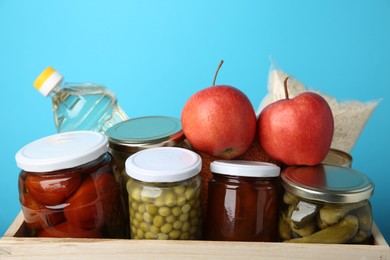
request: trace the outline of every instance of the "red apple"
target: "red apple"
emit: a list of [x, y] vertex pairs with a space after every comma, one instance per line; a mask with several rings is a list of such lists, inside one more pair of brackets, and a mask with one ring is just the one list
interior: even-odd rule
[[[256, 117], [253, 106], [247, 96], [240, 90], [231, 86], [225, 85], [214, 85], [215, 81], [215, 76], [213, 86], [209, 87], [198, 92], [191, 96], [184, 106], [182, 111], [181, 120], [184, 134], [194, 148], [209, 155], [225, 159], [232, 159], [244, 153], [248, 149], [252, 142], [256, 133]], [[217, 75], [219, 69], [223, 62], [222, 60], [216, 74]]]
[[324, 98], [315, 93], [309, 92], [302, 93], [294, 98], [289, 99], [288, 95], [287, 84], [287, 77], [284, 84], [286, 99], [279, 100], [270, 104], [261, 111], [258, 120], [258, 132], [260, 144], [263, 148], [265, 152], [275, 159], [280, 161], [288, 165], [308, 165], [312, 166], [321, 163], [326, 156], [330, 148], [331, 142], [333, 137], [334, 125], [333, 115], [330, 107]]

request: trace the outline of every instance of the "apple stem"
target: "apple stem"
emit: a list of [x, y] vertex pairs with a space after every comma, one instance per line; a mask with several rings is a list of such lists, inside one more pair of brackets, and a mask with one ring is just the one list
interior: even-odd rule
[[219, 64], [215, 74], [214, 77], [212, 85], [213, 87], [215, 84], [215, 82], [219, 71], [224, 61], [222, 59]]
[[285, 95], [286, 99], [289, 99], [288, 89], [287, 86], [287, 82], [289, 78], [290, 77], [286, 77], [284, 81], [284, 85]]

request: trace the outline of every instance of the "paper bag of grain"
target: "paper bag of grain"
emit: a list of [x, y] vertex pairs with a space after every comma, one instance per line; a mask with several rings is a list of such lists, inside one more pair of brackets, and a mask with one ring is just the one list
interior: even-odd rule
[[281, 70], [272, 66], [269, 73], [268, 86], [268, 93], [259, 106], [257, 112], [257, 116], [264, 107], [273, 102], [285, 98], [284, 86], [283, 86], [285, 78], [289, 77], [288, 85], [289, 97], [292, 98], [303, 92], [308, 91], [314, 92], [323, 96], [331, 107], [334, 118], [334, 126], [335, 124], [334, 135], [332, 141], [331, 148], [338, 149], [348, 153], [351, 151], [369, 118], [380, 101], [381, 100], [367, 102], [349, 101], [340, 102], [331, 96], [325, 94], [313, 89], [308, 88], [295, 78]]

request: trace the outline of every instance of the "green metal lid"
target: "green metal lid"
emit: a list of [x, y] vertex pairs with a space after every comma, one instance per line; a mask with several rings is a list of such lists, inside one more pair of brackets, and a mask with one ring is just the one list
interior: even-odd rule
[[281, 173], [282, 185], [286, 190], [302, 198], [317, 201], [332, 203], [353, 203], [368, 199], [372, 196], [374, 189], [374, 184], [367, 176], [353, 169], [344, 167], [321, 164], [317, 166], [291, 166], [287, 168]]
[[110, 149], [117, 151], [132, 153], [142, 150], [150, 148], [168, 146], [174, 146], [183, 141], [185, 137], [182, 128], [180, 120], [175, 118], [164, 116], [150, 116], [146, 117], [142, 117], [130, 119], [117, 124], [110, 128], [106, 133], [108, 137]]

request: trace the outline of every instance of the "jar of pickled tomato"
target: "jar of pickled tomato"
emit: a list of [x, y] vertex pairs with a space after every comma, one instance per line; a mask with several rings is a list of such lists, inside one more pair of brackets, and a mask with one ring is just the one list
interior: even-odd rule
[[22, 169], [19, 175], [19, 197], [29, 236], [50, 237], [97, 238], [103, 237], [112, 238], [120, 238], [124, 236], [123, 227], [124, 216], [119, 197], [119, 186], [113, 174], [111, 166], [111, 157], [108, 153], [108, 141], [106, 136], [98, 132], [86, 131], [74, 131], [54, 135], [42, 138], [28, 144], [18, 151], [15, 158], [18, 167]]
[[199, 174], [201, 167], [201, 159], [199, 155], [187, 149], [174, 147], [161, 147], [140, 151], [129, 157], [126, 161], [126, 171], [130, 178], [127, 183], [128, 198], [130, 218], [131, 238], [135, 239], [192, 240], [201, 238], [202, 220], [200, 201], [200, 186], [201, 182]]
[[236, 160], [218, 160], [211, 163], [209, 167], [214, 177], [209, 181], [208, 202], [205, 230], [205, 238], [209, 240], [232, 241], [259, 241], [274, 242], [278, 240], [278, 226], [280, 187], [280, 182], [278, 177], [280, 173], [280, 168], [274, 164], [261, 162]]

